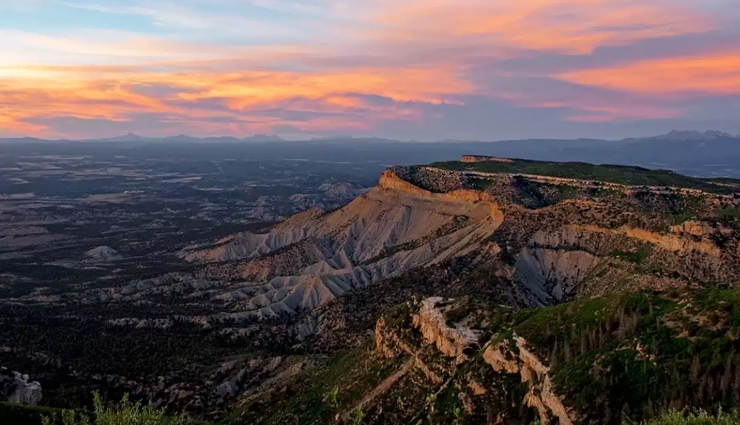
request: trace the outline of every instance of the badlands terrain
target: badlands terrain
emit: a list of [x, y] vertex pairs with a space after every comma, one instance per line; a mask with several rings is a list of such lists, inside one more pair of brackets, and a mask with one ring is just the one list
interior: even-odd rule
[[[100, 229], [82, 249], [76, 231], [91, 231], [97, 213], [87, 212], [88, 222], [63, 221], [53, 233], [51, 223], [26, 219], [5, 237], [59, 237], [78, 248], [72, 256], [62, 245], [48, 241], [10, 250], [0, 301], [0, 360], [19, 383], [5, 393], [33, 393], [33, 403], [55, 407], [85, 407], [94, 389], [115, 400], [124, 393], [208, 420], [231, 424], [418, 423], [524, 423], [536, 419], [561, 423], [618, 423], [624, 418], [640, 420], [668, 406], [710, 407], [735, 403], [740, 399], [740, 371], [736, 358], [739, 300], [735, 289], [740, 269], [740, 182], [728, 179], [702, 179], [633, 167], [541, 162], [470, 156], [461, 161], [387, 168], [374, 187], [363, 191], [361, 183], [315, 181], [313, 202], [273, 201], [265, 208], [275, 215], [243, 216], [230, 231], [203, 224], [197, 234], [161, 242], [135, 262], [128, 250], [140, 240], [124, 228], [116, 246]], [[58, 257], [47, 257], [66, 273], [44, 275], [48, 263], [37, 259], [48, 245], [59, 247]], [[131, 270], [159, 255], [167, 259], [168, 268]], [[154, 212], [141, 214], [140, 219], [176, 227]], [[201, 218], [220, 223], [218, 203]], [[258, 204], [234, 204], [227, 207], [254, 212]], [[158, 241], [163, 233], [151, 226], [144, 236]], [[194, 175], [180, 172], [166, 178], [181, 181]], [[167, 190], [147, 195], [165, 203]], [[299, 212], [284, 221], [284, 207]], [[294, 174], [289, 181], [311, 181]]]

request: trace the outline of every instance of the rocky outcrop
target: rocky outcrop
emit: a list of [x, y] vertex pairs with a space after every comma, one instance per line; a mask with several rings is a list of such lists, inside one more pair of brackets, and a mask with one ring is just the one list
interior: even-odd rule
[[398, 329], [388, 325], [385, 318], [381, 317], [376, 324], [375, 335], [375, 340], [376, 352], [387, 358], [391, 359], [403, 355], [407, 355], [412, 358], [414, 367], [423, 373], [430, 381], [438, 384], [442, 382], [442, 378], [438, 374], [434, 373], [420, 357], [417, 349], [413, 348], [404, 339], [398, 332]]
[[379, 182], [379, 187], [387, 189], [395, 190], [423, 197], [428, 197], [432, 194], [428, 191], [412, 184], [405, 180], [399, 177], [395, 171], [389, 169], [382, 173]]
[[714, 226], [709, 223], [691, 220], [675, 226], [670, 227], [672, 232], [680, 236], [693, 236], [697, 238], [710, 238], [717, 235], [723, 236], [727, 236], [733, 233], [732, 229], [726, 228], [720, 224]]
[[434, 344], [445, 356], [457, 358], [458, 363], [467, 360], [469, 352], [474, 352], [477, 347], [480, 332], [472, 330], [466, 327], [453, 324], [448, 325], [445, 312], [455, 307], [452, 300], [444, 300], [443, 298], [433, 297], [422, 301], [418, 314], [412, 315], [413, 326], [420, 331], [427, 343]]
[[[437, 187], [437, 191], [428, 190], [411, 183], [406, 179], [399, 176], [396, 169], [388, 169], [381, 176], [379, 186], [387, 189], [396, 190], [427, 199], [452, 200], [475, 203], [487, 203], [496, 204], [496, 200], [494, 196], [489, 193], [470, 189], [465, 189], [463, 183], [457, 184], [452, 184], [455, 189], [442, 190]], [[439, 186], [439, 183], [425, 181], [418, 183], [427, 186]], [[441, 170], [438, 172], [449, 174], [450, 172]], [[459, 179], [460, 173], [454, 173]]]
[[527, 342], [522, 338], [514, 336], [513, 340], [516, 348], [512, 348], [510, 340], [489, 344], [483, 353], [483, 359], [496, 371], [511, 374], [520, 374], [522, 382], [529, 386], [529, 390], [524, 398], [523, 403], [538, 410], [541, 423], [546, 424], [551, 423], [550, 418], [555, 416], [561, 425], [572, 425], [577, 418], [577, 414], [570, 409], [566, 408], [559, 396], [554, 392], [552, 380], [549, 374], [550, 369], [541, 362], [527, 347]]
[[0, 400], [15, 404], [34, 406], [38, 405], [42, 399], [42, 389], [40, 383], [35, 381], [31, 381], [28, 375], [10, 371], [6, 368], [0, 368]]

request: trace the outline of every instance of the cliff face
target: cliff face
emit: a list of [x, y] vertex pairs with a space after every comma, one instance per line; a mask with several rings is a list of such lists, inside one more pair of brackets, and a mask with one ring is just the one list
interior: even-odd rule
[[379, 181], [379, 186], [386, 189], [395, 190], [411, 194], [426, 199], [438, 199], [455, 200], [465, 202], [479, 202], [496, 203], [496, 198], [491, 194], [484, 192], [465, 188], [467, 185], [464, 176], [459, 173], [426, 168], [413, 174], [404, 176], [404, 171], [398, 167], [384, 171]]

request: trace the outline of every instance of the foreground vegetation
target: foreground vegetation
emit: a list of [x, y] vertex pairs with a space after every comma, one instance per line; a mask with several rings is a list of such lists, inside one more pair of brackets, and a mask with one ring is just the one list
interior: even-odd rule
[[681, 412], [674, 410], [670, 410], [661, 414], [659, 417], [642, 423], [642, 425], [735, 425], [740, 424], [740, 416], [737, 412], [733, 413], [728, 413], [721, 411], [714, 415], [701, 410], [695, 413], [691, 413], [687, 415]]
[[104, 403], [98, 392], [93, 392], [93, 410], [89, 412], [70, 410], [55, 409], [43, 407], [30, 407], [0, 403], [0, 423], [12, 425], [161, 425], [207, 425], [204, 423], [197, 422], [186, 416], [168, 416], [164, 409], [156, 409], [139, 401], [133, 403], [126, 394], [120, 402], [109, 404]]
[[[515, 337], [525, 338], [527, 347], [549, 368], [555, 391], [583, 424], [665, 425], [740, 424], [740, 416], [732, 412], [740, 402], [740, 290], [703, 290], [676, 290], [672, 292], [621, 294], [572, 302], [545, 308], [514, 310], [474, 299], [447, 313], [448, 326], [461, 321], [482, 324], [479, 351], [464, 362], [457, 364], [429, 345], [411, 325], [410, 317], [415, 313], [413, 303], [402, 304], [384, 314], [386, 332], [414, 352], [413, 357], [402, 350], [390, 358], [380, 354], [374, 345], [361, 347], [328, 359], [316, 368], [306, 371], [271, 394], [262, 394], [253, 398], [224, 423], [233, 424], [338, 424], [342, 423], [393, 424], [417, 423], [458, 425], [484, 423], [491, 411], [513, 424], [533, 423], [538, 414], [521, 403], [528, 389], [522, 385], [520, 376], [495, 371], [481, 356], [489, 341], [494, 344], [510, 339], [513, 348]], [[385, 389], [377, 390], [413, 360], [415, 366]], [[486, 392], [471, 392], [471, 382]]]

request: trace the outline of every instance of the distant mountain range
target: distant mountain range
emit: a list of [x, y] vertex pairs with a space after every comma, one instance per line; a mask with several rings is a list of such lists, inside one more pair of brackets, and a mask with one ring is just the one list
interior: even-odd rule
[[57, 154], [70, 150], [79, 153], [86, 150], [114, 150], [149, 149], [166, 150], [170, 144], [179, 143], [176, 155], [191, 156], [203, 159], [216, 154], [257, 159], [294, 159], [399, 165], [418, 164], [457, 159], [462, 155], [488, 155], [549, 161], [568, 161], [604, 164], [617, 164], [670, 169], [689, 175], [740, 177], [740, 137], [717, 131], [673, 131], [664, 135], [619, 140], [587, 139], [535, 139], [486, 142], [459, 141], [423, 142], [403, 142], [389, 139], [340, 137], [299, 141], [288, 141], [273, 135], [257, 135], [245, 138], [227, 137], [198, 138], [184, 135], [164, 138], [151, 138], [130, 134], [114, 138], [78, 141], [57, 140], [53, 141], [29, 138], [0, 139], [0, 145], [32, 145]]
[[185, 135], [181, 135], [158, 138], [156, 137], [145, 137], [132, 133], [115, 137], [96, 139], [81, 139], [77, 140], [63, 139], [56, 139], [54, 140], [29, 137], [17, 138], [0, 138], [0, 143], [17, 142], [31, 142], [35, 141], [40, 142], [56, 142], [61, 141], [70, 142], [74, 141], [81, 142], [107, 142], [124, 143], [131, 142], [135, 143], [148, 142], [160, 142], [211, 143], [228, 143], [251, 142], [281, 142], [286, 140], [278, 136], [260, 134], [243, 138], [239, 138], [230, 136], [208, 137], [202, 138]]
[[673, 131], [667, 134], [651, 137], [635, 138], [613, 141], [587, 139], [571, 140], [532, 140], [499, 142], [494, 152], [501, 156], [557, 161], [572, 161], [634, 165], [644, 166], [650, 168], [665, 168], [674, 169], [685, 174], [704, 175], [736, 175], [740, 166], [740, 137], [716, 131], [697, 132], [693, 131]]
[[123, 136], [105, 139], [101, 141], [118, 142], [154, 142], [158, 141], [175, 142], [187, 142], [191, 143], [204, 142], [229, 143], [250, 142], [279, 142], [285, 140], [278, 136], [270, 135], [257, 135], [251, 136], [241, 139], [229, 136], [200, 138], [186, 135], [171, 136], [164, 138], [152, 138], [144, 137], [131, 133]]
[[[444, 140], [432, 143], [442, 144], [455, 143], [472, 143], [553, 142], [557, 142], [564, 147], [577, 147], [597, 145], [607, 143], [612, 145], [629, 143], [659, 141], [684, 142], [693, 142], [727, 140], [740, 141], [740, 136], [714, 130], [702, 131], [674, 130], [663, 135], [624, 139], [620, 140], [592, 139], [585, 138], [579, 139], [530, 139], [486, 141], [452, 140]], [[0, 142], [60, 141], [101, 142], [156, 142], [160, 141], [175, 142], [289, 142], [277, 135], [259, 134], [242, 138], [230, 136], [197, 137], [186, 135], [182, 135], [163, 137], [147, 137], [131, 133], [115, 137], [95, 139], [43, 139], [31, 137], [13, 138], [0, 138]], [[329, 137], [320, 137], [303, 140], [293, 140], [293, 142], [344, 142], [348, 141], [363, 142], [426, 143], [433, 142], [404, 141], [382, 138], [359, 138], [351, 136], [333, 136]]]

